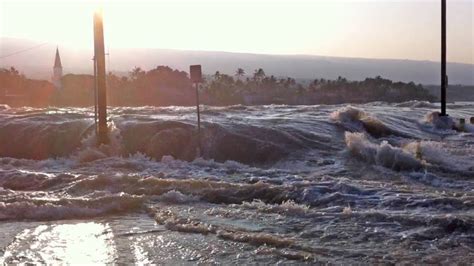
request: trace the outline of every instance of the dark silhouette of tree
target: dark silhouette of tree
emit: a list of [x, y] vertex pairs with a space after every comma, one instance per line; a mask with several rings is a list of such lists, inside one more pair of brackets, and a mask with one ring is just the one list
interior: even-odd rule
[[245, 69], [239, 68], [238, 68], [235, 73], [235, 77], [236, 75], [239, 81], [241, 78], [242, 77], [246, 74], [244, 70]]
[[145, 75], [145, 71], [144, 71], [139, 67], [135, 67], [130, 71], [129, 75], [132, 81], [133, 81], [137, 80], [141, 78]]
[[214, 79], [217, 80], [219, 80], [221, 76], [220, 72], [218, 71], [216, 71], [214, 75]]
[[[421, 84], [396, 82], [378, 76], [360, 81], [350, 81], [340, 75], [336, 80], [315, 79], [305, 85], [298, 83], [293, 77], [279, 78], [272, 75], [266, 76], [265, 71], [261, 68], [255, 70], [252, 77], [241, 80], [245, 72], [240, 68], [235, 72], [236, 80], [233, 76], [217, 72], [202, 84], [202, 103], [212, 105], [249, 104], [337, 104], [346, 102], [361, 103], [376, 101], [396, 102], [411, 100], [434, 100], [434, 98]], [[193, 105], [195, 101], [195, 95], [188, 73], [165, 66], [158, 66], [148, 71], [136, 66], [128, 73], [128, 77], [108, 73], [107, 77], [108, 95], [108, 105], [131, 106], [154, 105], [160, 106], [167, 105]], [[63, 90], [55, 90], [50, 82], [28, 79], [12, 66], [11, 68], [0, 68], [0, 100], [7, 101], [5, 95], [17, 95], [21, 101], [17, 101], [13, 105], [23, 105], [44, 106], [49, 105], [72, 106], [91, 106], [93, 102], [94, 79], [92, 75], [78, 75], [68, 74], [63, 77]]]
[[51, 96], [54, 90], [53, 86], [50, 82], [43, 80], [35, 80], [27, 78], [18, 70], [13, 66], [9, 68], [0, 68], [0, 104], [7, 104], [13, 106], [43, 106], [48, 105], [51, 101]]
[[266, 75], [263, 69], [261, 68], [254, 70], [254, 74], [253, 77], [256, 82], [261, 82], [262, 80]]

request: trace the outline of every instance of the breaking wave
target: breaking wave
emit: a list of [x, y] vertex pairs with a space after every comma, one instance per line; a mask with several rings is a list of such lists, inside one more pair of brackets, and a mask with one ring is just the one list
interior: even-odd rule
[[372, 116], [360, 109], [351, 106], [347, 106], [339, 109], [330, 114], [330, 118], [337, 123], [343, 126], [347, 130], [354, 132], [364, 131], [368, 133], [374, 137], [384, 137], [392, 135], [401, 135], [403, 134], [391, 129], [378, 119]]
[[134, 176], [107, 176], [106, 175], [82, 179], [67, 189], [72, 193], [77, 193], [94, 189], [110, 191], [114, 193], [124, 192], [133, 195], [161, 196], [162, 199], [171, 200], [180, 200], [178, 199], [169, 199], [173, 196], [180, 196], [175, 193], [183, 194], [187, 197], [199, 198], [208, 202], [222, 204], [241, 203], [245, 201], [251, 201], [258, 199], [271, 203], [279, 203], [291, 198], [290, 194], [291, 190], [285, 190], [285, 187], [268, 184], [269, 183], [259, 182], [251, 184], [233, 183], [200, 179], [193, 179], [189, 178], [183, 179], [156, 178], [152, 177], [148, 178], [138, 178]]
[[[56, 121], [49, 116], [43, 117], [24, 118], [16, 118], [0, 125], [0, 156], [7, 157], [33, 159], [43, 159], [74, 156], [79, 162], [87, 162], [112, 156], [126, 156], [137, 153], [141, 153], [158, 160], [169, 155], [177, 159], [191, 161], [197, 157], [198, 141], [196, 135], [196, 127], [191, 123], [179, 121], [117, 121], [109, 123], [109, 137], [112, 143], [95, 148], [96, 141], [92, 122], [88, 119], [81, 118], [75, 119], [70, 118], [65, 121]], [[221, 162], [231, 160], [249, 164], [266, 164], [275, 162], [284, 158], [292, 151], [302, 150], [324, 144], [318, 139], [311, 140], [312, 133], [290, 128], [288, 132], [276, 128], [239, 124], [229, 126], [217, 123], [205, 122], [201, 131], [203, 147], [202, 156]]]
[[[1, 219], [62, 219], [99, 216], [114, 213], [140, 210], [146, 202], [153, 201], [179, 205], [188, 205], [196, 203], [225, 204], [264, 214], [274, 214], [305, 218], [312, 208], [338, 208], [337, 213], [351, 213], [354, 201], [371, 208], [378, 202], [374, 191], [344, 182], [332, 181], [331, 177], [364, 178], [363, 168], [369, 166], [372, 175], [384, 179], [388, 176], [399, 178], [435, 189], [442, 188], [466, 191], [471, 187], [470, 178], [474, 177], [474, 152], [472, 134], [450, 130], [451, 125], [439, 124], [439, 115], [433, 113], [423, 118], [427, 111], [421, 108], [413, 119], [402, 119], [406, 114], [396, 108], [388, 110], [395, 115], [380, 113], [380, 104], [357, 107], [322, 106], [206, 107], [209, 118], [202, 126], [203, 157], [198, 159], [196, 151], [198, 146], [193, 112], [190, 108], [180, 107], [155, 108], [151, 107], [112, 109], [109, 125], [110, 144], [97, 147], [90, 109], [9, 109], [0, 112], [0, 179]], [[425, 124], [435, 125], [428, 135], [424, 130]], [[409, 138], [403, 133], [418, 127]], [[54, 200], [64, 196], [71, 200], [65, 201]], [[106, 194], [92, 194], [99, 191]]]
[[426, 122], [433, 125], [436, 129], [449, 130], [454, 129], [455, 123], [453, 119], [451, 117], [447, 116], [441, 116], [439, 112], [431, 112], [425, 116], [425, 122]]
[[401, 148], [390, 145], [387, 141], [383, 141], [379, 144], [371, 142], [364, 133], [355, 133], [345, 132], [345, 139], [347, 147], [351, 154], [370, 163], [379, 165], [396, 170], [416, 170], [422, 168], [422, 163], [412, 154]]
[[409, 101], [401, 103], [395, 104], [396, 107], [402, 107], [419, 108], [436, 108], [438, 107], [434, 104], [426, 101], [422, 101], [414, 100], [413, 101]]
[[117, 195], [106, 196], [91, 198], [68, 198], [58, 199], [36, 198], [27, 198], [15, 197], [10, 200], [3, 200], [0, 203], [0, 220], [21, 220], [25, 219], [44, 220], [55, 220], [79, 218], [87, 218], [113, 214], [130, 212], [138, 209], [142, 207], [143, 199], [142, 197], [127, 195], [122, 193]]
[[171, 262], [214, 264], [218, 258], [229, 264], [244, 264], [249, 261], [271, 264], [311, 263], [316, 264], [353, 264], [361, 261], [372, 264], [451, 263], [470, 261], [474, 226], [474, 137], [468, 124], [460, 131], [458, 119], [472, 116], [474, 105], [466, 102], [450, 109], [450, 122], [432, 112], [430, 103], [414, 102], [391, 104], [378, 102], [350, 107], [329, 105], [311, 106], [259, 106], [203, 107], [202, 139], [203, 153], [198, 157], [194, 107], [137, 107], [109, 109], [109, 145], [96, 146], [91, 108], [0, 108], [0, 257], [12, 263], [39, 263], [42, 253], [64, 246], [63, 235], [51, 234], [58, 225], [70, 224], [73, 229], [85, 219], [103, 229], [93, 232], [90, 239], [96, 238], [95, 232], [108, 241], [111, 250], [117, 248], [119, 259], [111, 258], [110, 262], [123, 261], [128, 264]]

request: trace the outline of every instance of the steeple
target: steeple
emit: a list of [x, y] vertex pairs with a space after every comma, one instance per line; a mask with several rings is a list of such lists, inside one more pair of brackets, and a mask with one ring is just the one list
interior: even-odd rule
[[62, 68], [61, 60], [60, 57], [58, 48], [57, 46], [55, 58], [54, 68]]
[[56, 89], [61, 89], [62, 87], [62, 76], [63, 74], [62, 69], [62, 65], [60, 57], [58, 47], [56, 50], [54, 66], [53, 67], [53, 71], [52, 80], [53, 84]]

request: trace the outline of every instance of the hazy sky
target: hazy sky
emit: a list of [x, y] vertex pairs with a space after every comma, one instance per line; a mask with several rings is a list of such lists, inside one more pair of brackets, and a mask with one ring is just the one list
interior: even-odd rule
[[[103, 9], [106, 38], [106, 46], [113, 48], [133, 47], [148, 48], [161, 48], [281, 54], [307, 54], [350, 57], [409, 59], [439, 61], [440, 39], [440, 0], [400, 0], [396, 1], [382, 0], [373, 1], [341, 0], [214, 0], [103, 1], [46, 1], [0, 0], [0, 36], [30, 39], [79, 48], [92, 48], [92, 13], [101, 5]], [[452, 62], [474, 63], [474, 33], [473, 0], [448, 0], [448, 60]]]

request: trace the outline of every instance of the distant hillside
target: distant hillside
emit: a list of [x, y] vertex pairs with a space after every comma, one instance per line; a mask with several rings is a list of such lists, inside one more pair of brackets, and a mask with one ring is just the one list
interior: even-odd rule
[[[173, 68], [188, 71], [189, 64], [202, 64], [204, 73], [211, 74], [218, 70], [222, 73], [233, 74], [238, 67], [243, 68], [250, 76], [256, 68], [264, 68], [267, 74], [282, 77], [290, 76], [299, 79], [312, 79], [316, 78], [335, 79], [340, 75], [350, 80], [362, 80], [367, 77], [382, 76], [395, 81], [435, 84], [439, 83], [440, 69], [439, 62], [406, 60], [376, 59], [349, 58], [302, 55], [272, 55], [203, 51], [188, 51], [157, 49], [116, 49], [110, 48], [110, 65], [108, 69], [118, 73], [125, 73], [136, 65], [146, 69], [150, 69], [159, 65], [167, 65]], [[35, 78], [49, 78], [54, 57], [55, 45], [48, 44], [39, 48], [0, 60], [0, 67], [16, 66], [22, 73]], [[93, 54], [92, 50], [77, 50], [59, 46], [65, 73], [92, 73], [91, 59]], [[449, 82], [454, 84], [474, 85], [474, 65], [455, 63], [448, 63]], [[8, 38], [1, 38], [0, 55], [4, 55], [39, 44], [38, 42]]]

